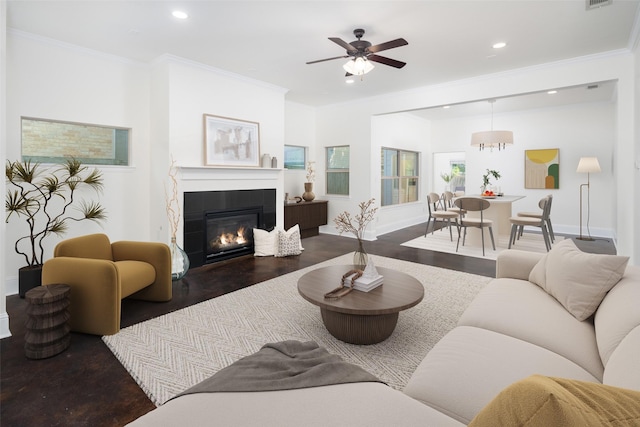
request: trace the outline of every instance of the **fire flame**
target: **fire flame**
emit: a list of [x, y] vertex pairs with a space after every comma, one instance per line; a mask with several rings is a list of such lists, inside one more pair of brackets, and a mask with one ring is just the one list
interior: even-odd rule
[[241, 227], [234, 233], [231, 232], [227, 233], [221, 233], [216, 240], [211, 242], [211, 247], [222, 246], [226, 246], [235, 244], [240, 245], [245, 244], [249, 241], [245, 236], [245, 227]]

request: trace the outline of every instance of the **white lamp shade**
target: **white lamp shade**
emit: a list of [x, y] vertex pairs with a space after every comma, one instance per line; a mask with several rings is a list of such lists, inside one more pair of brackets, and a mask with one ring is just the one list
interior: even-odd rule
[[588, 173], [601, 172], [601, 169], [597, 157], [581, 157], [576, 172], [581, 173]]
[[358, 57], [349, 61], [342, 66], [347, 72], [353, 75], [363, 75], [373, 70], [374, 66], [371, 62], [362, 57]]
[[477, 146], [490, 148], [495, 146], [497, 147], [507, 145], [513, 145], [513, 132], [504, 130], [494, 130], [490, 131], [485, 131], [472, 133], [471, 142], [471, 146], [477, 147]]

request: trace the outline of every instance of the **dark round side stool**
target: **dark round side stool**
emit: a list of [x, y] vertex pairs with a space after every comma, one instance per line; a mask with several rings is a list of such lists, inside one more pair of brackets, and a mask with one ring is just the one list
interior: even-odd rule
[[70, 315], [68, 311], [70, 290], [70, 286], [65, 284], [52, 284], [33, 288], [26, 292], [25, 298], [28, 303], [25, 340], [25, 353], [27, 358], [34, 359], [41, 359], [50, 357], [58, 354], [65, 350], [70, 344], [70, 329], [68, 322]]

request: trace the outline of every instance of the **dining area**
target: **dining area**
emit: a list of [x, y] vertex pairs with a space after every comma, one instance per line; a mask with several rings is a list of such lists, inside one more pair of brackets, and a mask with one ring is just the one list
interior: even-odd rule
[[540, 210], [524, 211], [519, 206], [519, 202], [526, 199], [526, 195], [497, 193], [491, 194], [467, 194], [461, 191], [453, 192], [446, 190], [441, 193], [432, 192], [428, 194], [428, 216], [424, 236], [402, 245], [470, 256], [474, 256], [495, 259], [500, 251], [513, 247], [540, 252], [549, 250], [555, 238], [550, 217], [553, 195], [547, 194], [537, 203]]

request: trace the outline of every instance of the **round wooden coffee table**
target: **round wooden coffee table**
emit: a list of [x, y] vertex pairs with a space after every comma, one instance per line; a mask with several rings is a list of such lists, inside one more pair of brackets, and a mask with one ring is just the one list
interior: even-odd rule
[[384, 278], [384, 283], [368, 293], [355, 290], [336, 300], [323, 298], [325, 294], [339, 286], [342, 275], [354, 268], [354, 266], [342, 265], [319, 268], [303, 275], [298, 281], [298, 290], [301, 296], [312, 304], [319, 306], [324, 325], [331, 334], [338, 339], [348, 343], [363, 345], [379, 343], [388, 338], [395, 329], [400, 311], [416, 306], [424, 297], [424, 287], [417, 279], [400, 271], [379, 267], [375, 267]]

